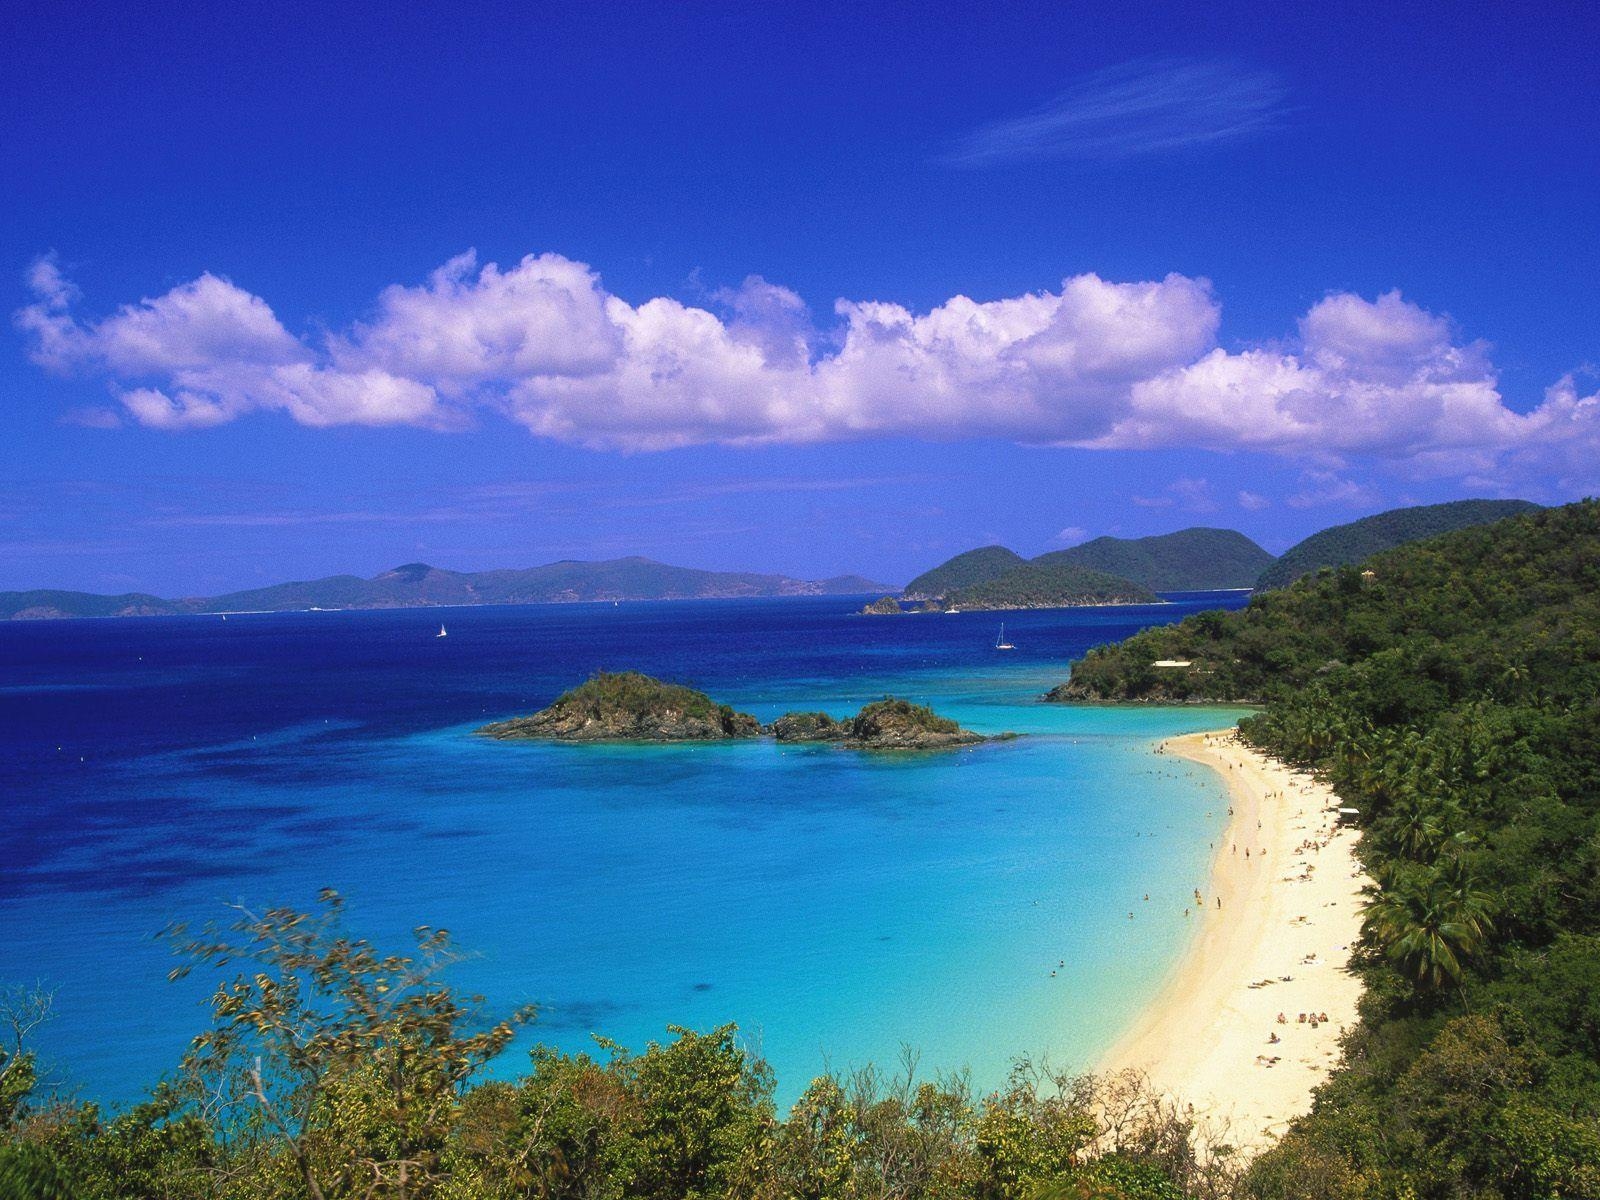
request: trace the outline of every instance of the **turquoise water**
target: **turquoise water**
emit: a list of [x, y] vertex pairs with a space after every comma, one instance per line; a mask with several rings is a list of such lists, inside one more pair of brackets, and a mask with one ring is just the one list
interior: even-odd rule
[[[1189, 924], [1182, 915], [1227, 814], [1220, 780], [1149, 749], [1157, 738], [1232, 723], [1236, 710], [1046, 706], [1037, 699], [1084, 647], [1231, 597], [1208, 597], [1163, 607], [1008, 615], [1015, 655], [996, 654], [988, 617], [856, 618], [841, 600], [467, 609], [447, 614], [452, 638], [429, 644], [437, 613], [370, 613], [96, 622], [0, 629], [0, 698], [15, 835], [0, 853], [0, 980], [42, 981], [56, 990], [58, 1015], [42, 1043], [52, 1070], [91, 1096], [127, 1100], [173, 1064], [206, 1017], [198, 1001], [211, 980], [165, 981], [171, 961], [150, 936], [171, 919], [225, 916], [225, 902], [308, 904], [323, 885], [345, 892], [356, 931], [393, 942], [418, 923], [446, 926], [473, 955], [452, 976], [499, 1011], [532, 1000], [542, 1013], [527, 1037], [574, 1050], [592, 1047], [591, 1032], [638, 1047], [675, 1024], [704, 1028], [730, 1021], [775, 1065], [784, 1101], [827, 1066], [893, 1065], [909, 1046], [926, 1073], [969, 1069], [979, 1087], [995, 1086], [1019, 1054], [1085, 1068], [1132, 1019], [1177, 957]], [[760, 743], [691, 747], [610, 747], [491, 743], [471, 736], [482, 720], [528, 710], [599, 666], [631, 665], [695, 683], [766, 720], [796, 706], [845, 714], [880, 694], [907, 695], [981, 731], [1027, 735], [957, 753], [891, 756]], [[526, 1063], [519, 1048], [495, 1067], [512, 1074]]]

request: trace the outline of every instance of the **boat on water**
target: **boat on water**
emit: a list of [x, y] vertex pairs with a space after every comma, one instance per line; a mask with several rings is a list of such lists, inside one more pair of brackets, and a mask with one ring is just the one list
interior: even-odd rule
[[436, 633], [436, 638], [443, 638], [447, 636], [447, 631], [445, 626], [442, 623], [437, 634]]
[[994, 649], [999, 650], [1013, 650], [1016, 648], [1014, 644], [1005, 641], [1004, 626], [1002, 622]]

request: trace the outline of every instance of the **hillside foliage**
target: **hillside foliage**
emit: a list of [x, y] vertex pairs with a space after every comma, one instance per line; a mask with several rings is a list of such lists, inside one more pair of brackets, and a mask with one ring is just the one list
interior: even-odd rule
[[993, 580], [1028, 561], [1004, 546], [994, 545], [967, 551], [916, 577], [906, 585], [903, 594], [907, 600], [939, 599], [961, 589]]
[[1063, 607], [1078, 605], [1122, 603], [1158, 603], [1161, 599], [1144, 587], [1110, 574], [1072, 565], [1025, 563], [990, 581], [958, 589], [944, 597], [948, 605], [964, 609], [1017, 609]]
[[1253, 588], [1258, 577], [1274, 562], [1273, 556], [1243, 534], [1232, 530], [1197, 527], [1162, 535], [1130, 539], [1103, 536], [1074, 547], [1041, 555], [1031, 561], [1040, 565], [1072, 565], [1101, 571], [1130, 580], [1154, 592], [1238, 589]]
[[1354, 564], [1387, 549], [1461, 529], [1490, 523], [1538, 508], [1528, 501], [1472, 499], [1392, 510], [1318, 532], [1296, 544], [1262, 571], [1253, 585], [1259, 590], [1283, 587], [1308, 574], [1324, 569]]

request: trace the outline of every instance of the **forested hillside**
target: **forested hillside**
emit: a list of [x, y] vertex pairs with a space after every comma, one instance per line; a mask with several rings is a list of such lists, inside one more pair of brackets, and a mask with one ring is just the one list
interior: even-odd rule
[[[1329, 1197], [1512, 1198], [1600, 1196], [1600, 502], [1585, 501], [1415, 543], [1257, 597], [1241, 612], [1203, 614], [1090, 653], [1057, 699], [1252, 699], [1266, 707], [1241, 727], [1248, 740], [1276, 755], [1328, 774], [1345, 803], [1360, 809], [1363, 859], [1376, 883], [1358, 960], [1367, 982], [1362, 1024], [1347, 1040], [1345, 1064], [1320, 1091], [1315, 1110], [1251, 1170], [1244, 1193], [1263, 1198]], [[1187, 661], [1187, 668], [1154, 668], [1157, 660]]]
[[1252, 588], [1260, 574], [1274, 562], [1273, 556], [1243, 534], [1231, 530], [1196, 527], [1157, 536], [1129, 539], [1103, 536], [1074, 547], [1041, 555], [1031, 561], [1041, 565], [1065, 564], [1097, 570], [1127, 579], [1155, 592]]
[[1015, 567], [994, 579], [950, 592], [945, 598], [949, 605], [963, 610], [1048, 608], [1103, 604], [1159, 603], [1160, 599], [1151, 591], [1131, 581], [1104, 572], [1066, 564], [1047, 564], [1032, 562]]
[[1353, 564], [1382, 551], [1411, 542], [1521, 514], [1539, 507], [1523, 500], [1463, 500], [1434, 505], [1400, 508], [1323, 530], [1299, 542], [1263, 571], [1254, 585], [1259, 591], [1286, 586], [1298, 578], [1324, 568]]
[[985, 583], [1027, 562], [1023, 557], [1003, 546], [993, 545], [965, 552], [916, 577], [907, 584], [902, 593], [907, 600], [939, 599], [959, 589]]

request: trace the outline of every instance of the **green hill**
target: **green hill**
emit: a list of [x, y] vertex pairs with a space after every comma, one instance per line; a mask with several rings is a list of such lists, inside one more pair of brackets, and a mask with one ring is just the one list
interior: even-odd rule
[[[1056, 698], [1256, 700], [1265, 709], [1240, 725], [1244, 738], [1270, 753], [1326, 776], [1363, 826], [1359, 853], [1375, 884], [1355, 964], [1366, 986], [1359, 1025], [1344, 1036], [1342, 1064], [1319, 1089], [1315, 1108], [1251, 1168], [1242, 1194], [1264, 1200], [1306, 1196], [1525, 1197], [1600, 1195], [1600, 749], [1600, 502], [1589, 500], [1418, 541], [1257, 596], [1244, 611], [1206, 613], [1089, 653]], [[1184, 668], [1154, 668], [1160, 659], [1188, 662]]]
[[55, 619], [75, 617], [92, 617], [166, 615], [190, 610], [181, 602], [170, 601], [146, 594], [98, 595], [64, 590], [38, 589], [37, 590], [0, 592], [0, 619]]
[[957, 590], [990, 581], [1028, 561], [1006, 547], [994, 545], [965, 552], [914, 578], [904, 589], [903, 598], [910, 600], [940, 599]]
[[1395, 546], [1468, 527], [1481, 525], [1533, 510], [1539, 506], [1523, 500], [1464, 500], [1440, 504], [1397, 509], [1326, 529], [1299, 542], [1263, 571], [1254, 585], [1259, 590], [1284, 587], [1303, 576], [1323, 568], [1349, 565]]
[[1108, 573], [1066, 564], [1033, 562], [1020, 565], [996, 578], [952, 591], [945, 598], [947, 604], [963, 609], [1018, 609], [1070, 607], [1095, 604], [1158, 603], [1160, 599], [1146, 588]]
[[1125, 578], [1153, 591], [1189, 591], [1251, 588], [1274, 560], [1273, 556], [1243, 534], [1231, 530], [1197, 527], [1168, 534], [1132, 539], [1104, 536], [1071, 548], [1042, 555], [1031, 561], [1040, 564], [1064, 564], [1089, 568]]

